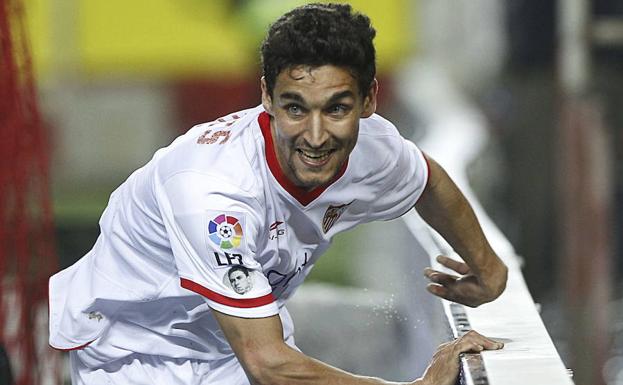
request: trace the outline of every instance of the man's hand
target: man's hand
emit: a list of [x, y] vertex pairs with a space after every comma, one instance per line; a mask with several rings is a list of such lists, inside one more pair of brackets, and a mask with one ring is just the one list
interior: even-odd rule
[[459, 354], [469, 352], [480, 352], [484, 350], [495, 350], [503, 348], [503, 343], [489, 339], [472, 330], [456, 340], [441, 345], [433, 356], [432, 362], [426, 370], [423, 377], [412, 384], [417, 385], [455, 385], [459, 371]]
[[430, 172], [427, 186], [415, 207], [423, 219], [440, 234], [466, 263], [453, 261], [446, 257], [437, 258], [441, 264], [457, 272], [458, 275], [442, 273], [427, 268], [425, 275], [433, 282], [428, 288], [430, 292], [443, 298], [473, 307], [494, 300], [505, 290], [508, 269], [492, 248], [485, 236], [473, 210], [464, 196], [440, 165], [431, 158], [426, 156], [430, 166]]
[[501, 265], [498, 271], [492, 273], [487, 277], [483, 277], [473, 274], [469, 266], [465, 263], [440, 255], [436, 258], [440, 264], [458, 273], [458, 275], [445, 273], [429, 268], [424, 269], [424, 274], [431, 282], [427, 287], [428, 291], [435, 295], [445, 299], [472, 307], [476, 307], [484, 303], [489, 302], [498, 297], [505, 288], [506, 278], [506, 267]]

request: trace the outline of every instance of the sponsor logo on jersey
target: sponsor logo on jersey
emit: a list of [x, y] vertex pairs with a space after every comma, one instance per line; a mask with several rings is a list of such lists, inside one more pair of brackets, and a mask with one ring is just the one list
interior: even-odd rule
[[239, 220], [233, 216], [224, 214], [220, 214], [210, 221], [208, 225], [208, 236], [212, 242], [222, 249], [230, 249], [238, 247], [241, 243], [243, 236], [243, 230]]
[[309, 256], [307, 252], [304, 252], [303, 256], [303, 260], [297, 260], [295, 267], [293, 270], [287, 273], [282, 273], [275, 269], [270, 270], [266, 275], [270, 285], [273, 289], [273, 292], [281, 290], [285, 290], [289, 285], [290, 281], [302, 272], [304, 271], [309, 262]]
[[322, 228], [324, 233], [327, 233], [337, 221], [343, 213], [353, 201], [350, 202], [350, 203], [339, 205], [338, 206], [330, 205], [327, 209], [324, 215], [322, 223]]
[[233, 265], [242, 265], [243, 263], [242, 259], [242, 255], [238, 253], [233, 253], [223, 252], [222, 254], [218, 252], [213, 252], [218, 267], [230, 266]]

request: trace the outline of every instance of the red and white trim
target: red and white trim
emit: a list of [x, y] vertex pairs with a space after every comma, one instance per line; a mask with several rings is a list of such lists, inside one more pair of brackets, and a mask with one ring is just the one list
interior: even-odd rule
[[77, 350], [80, 350], [86, 347], [95, 341], [96, 340], [92, 340], [82, 345], [76, 347], [68, 348], [62, 348], [56, 347], [50, 344], [48, 345], [51, 347], [56, 350], [66, 352]]
[[270, 304], [275, 302], [275, 299], [272, 293], [256, 298], [242, 299], [228, 297], [215, 292], [195, 282], [185, 278], [180, 278], [181, 286], [186, 289], [190, 290], [205, 297], [210, 300], [219, 304], [239, 308], [255, 308]]
[[[71, 345], [71, 341], [64, 337], [59, 333], [53, 333], [50, 327], [50, 334], [54, 336], [49, 338], [48, 345], [52, 348], [58, 351], [67, 352], [83, 349], [88, 346], [96, 340], [100, 336], [96, 336], [91, 340], [78, 346], [68, 347], [60, 347], [61, 343], [67, 345]], [[50, 315], [49, 322], [51, 326], [55, 322], [58, 317], [52, 317], [52, 312], [51, 308], [52, 300], [52, 296], [51, 298], [53, 292], [51, 288], [52, 282], [52, 277], [50, 277], [48, 281], [48, 291], [47, 289], [48, 301], [47, 303], [48, 307], [48, 314]]]

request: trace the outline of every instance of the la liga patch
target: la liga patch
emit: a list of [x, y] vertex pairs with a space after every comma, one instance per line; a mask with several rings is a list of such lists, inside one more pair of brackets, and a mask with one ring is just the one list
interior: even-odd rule
[[241, 214], [226, 213], [222, 213], [213, 217], [208, 223], [208, 237], [212, 243], [223, 250], [227, 250], [239, 247], [243, 240], [244, 235], [241, 220], [243, 218]]

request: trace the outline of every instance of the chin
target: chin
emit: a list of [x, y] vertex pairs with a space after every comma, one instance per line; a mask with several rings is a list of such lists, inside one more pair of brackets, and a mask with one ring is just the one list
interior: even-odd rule
[[296, 179], [298, 179], [301, 187], [310, 190], [315, 188], [326, 184], [330, 182], [335, 175], [335, 173], [332, 174], [327, 176], [313, 175], [315, 176], [300, 176]]

